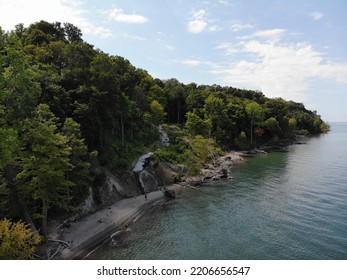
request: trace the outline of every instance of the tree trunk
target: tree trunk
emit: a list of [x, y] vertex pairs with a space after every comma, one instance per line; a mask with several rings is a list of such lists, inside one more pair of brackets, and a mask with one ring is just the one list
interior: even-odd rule
[[178, 125], [180, 122], [180, 106], [181, 108], [180, 104], [181, 106], [180, 102], [178, 102], [177, 117], [177, 121]]
[[48, 207], [47, 203], [45, 199], [42, 199], [42, 226], [44, 241], [47, 241], [48, 237], [48, 227], [47, 223], [48, 219]]
[[124, 135], [124, 124], [123, 119], [123, 115], [121, 112], [121, 120], [120, 118], [121, 124], [121, 134], [122, 142], [122, 146], [123, 148], [125, 144]]
[[251, 121], [250, 133], [251, 139], [251, 145], [253, 145], [253, 121]]

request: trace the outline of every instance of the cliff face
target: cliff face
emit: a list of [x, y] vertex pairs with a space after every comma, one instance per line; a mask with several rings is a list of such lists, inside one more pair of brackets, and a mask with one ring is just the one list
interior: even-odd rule
[[122, 199], [137, 196], [141, 194], [141, 190], [139, 186], [138, 181], [134, 173], [130, 171], [124, 172], [121, 176], [119, 175], [117, 176], [105, 169], [104, 171], [106, 178], [104, 183], [100, 189], [100, 197], [102, 205], [109, 205], [113, 203]]
[[175, 175], [177, 167], [166, 163], [160, 162], [154, 165], [150, 162], [149, 157], [140, 168], [138, 163], [137, 166], [136, 171], [132, 170], [126, 171], [120, 175], [116, 175], [108, 170], [103, 168], [102, 172], [103, 178], [96, 190], [90, 189], [90, 195], [81, 206], [80, 208], [83, 213], [93, 212], [97, 209], [107, 207], [114, 203], [123, 199], [138, 196], [142, 194], [162, 189], [162, 188], [174, 183]]

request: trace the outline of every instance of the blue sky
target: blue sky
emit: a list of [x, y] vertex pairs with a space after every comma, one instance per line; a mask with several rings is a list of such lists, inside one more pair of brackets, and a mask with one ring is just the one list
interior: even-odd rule
[[147, 70], [153, 77], [162, 79], [175, 78], [184, 83], [217, 84], [261, 91], [268, 97], [281, 97], [303, 103], [311, 110], [317, 110], [326, 121], [347, 121], [347, 0], [341, 0], [204, 0], [115, 0], [111, 1], [93, 0], [0, 0], [0, 26], [6, 30], [13, 29], [16, 23], [24, 23], [26, 27], [31, 23], [42, 19], [49, 21], [71, 22], [82, 30], [85, 40], [108, 54], [124, 56], [135, 66]]

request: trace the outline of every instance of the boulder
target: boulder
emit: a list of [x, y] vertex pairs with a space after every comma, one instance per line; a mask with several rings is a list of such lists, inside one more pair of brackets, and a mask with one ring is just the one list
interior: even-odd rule
[[146, 170], [143, 170], [139, 175], [139, 181], [142, 187], [144, 192], [148, 192], [155, 191], [159, 189], [158, 186], [159, 186], [158, 182], [154, 176]]

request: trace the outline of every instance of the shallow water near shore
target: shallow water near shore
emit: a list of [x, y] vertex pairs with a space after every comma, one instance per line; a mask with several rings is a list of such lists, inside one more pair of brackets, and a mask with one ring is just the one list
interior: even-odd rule
[[216, 182], [203, 186], [199, 190], [185, 189], [179, 198], [167, 204], [153, 208], [131, 225], [129, 230], [119, 235], [115, 246], [110, 246], [110, 242], [101, 246], [90, 255], [87, 259], [347, 259], [347, 123], [334, 123], [330, 133], [308, 139], [307, 144], [290, 146], [288, 153], [273, 152], [266, 155], [259, 155], [233, 167], [234, 179]]

